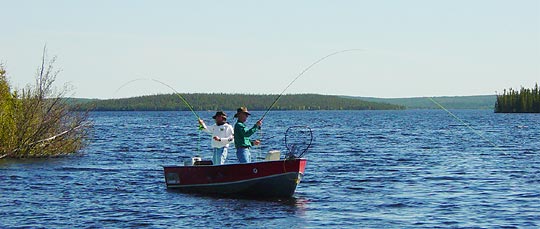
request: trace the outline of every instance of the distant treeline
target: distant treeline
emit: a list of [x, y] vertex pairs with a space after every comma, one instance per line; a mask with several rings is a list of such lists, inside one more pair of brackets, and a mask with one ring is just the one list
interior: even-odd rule
[[497, 99], [495, 105], [495, 113], [540, 113], [540, 91], [537, 83], [535, 86], [533, 89], [528, 89], [523, 87], [518, 91], [511, 88], [507, 90], [505, 89], [501, 95], [497, 95]]
[[474, 96], [449, 96], [431, 97], [433, 98], [425, 97], [401, 98], [384, 98], [362, 97], [350, 97], [360, 99], [366, 101], [375, 102], [386, 103], [404, 106], [408, 109], [440, 109], [438, 105], [434, 103], [431, 99], [433, 99], [437, 102], [443, 106], [448, 109], [487, 109], [491, 110], [494, 108], [494, 104], [496, 100], [496, 95], [476, 95]]
[[[404, 106], [395, 105], [384, 103], [371, 102], [338, 96], [311, 94], [297, 94], [293, 95], [283, 95], [272, 109], [275, 110], [392, 110], [405, 109]], [[119, 99], [96, 100], [76, 102], [79, 110], [108, 111], [168, 111], [189, 110], [186, 104], [175, 94], [162, 94]], [[266, 110], [271, 105], [278, 95], [231, 94], [215, 93], [196, 93], [192, 94], [179, 94], [190, 103], [194, 110], [235, 110], [241, 106], [246, 106], [250, 110]]]

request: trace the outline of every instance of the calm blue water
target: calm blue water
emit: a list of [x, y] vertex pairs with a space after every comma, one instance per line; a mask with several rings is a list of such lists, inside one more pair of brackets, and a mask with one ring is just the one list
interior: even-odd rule
[[[95, 124], [92, 141], [81, 154], [64, 158], [0, 162], [0, 228], [34, 227], [55, 228], [149, 227], [154, 228], [194, 227], [317, 228], [428, 228], [440, 227], [501, 228], [540, 228], [540, 114], [495, 114], [491, 111], [459, 110], [452, 112], [470, 126], [464, 124], [442, 110], [408, 110], [404, 111], [334, 111], [312, 112], [270, 112], [264, 122], [262, 137], [266, 145], [252, 152], [261, 154], [271, 149], [286, 150], [283, 143], [284, 132], [290, 125], [308, 125], [313, 129], [314, 143], [307, 155], [308, 163], [305, 176], [293, 198], [280, 200], [253, 200], [200, 196], [166, 191], [161, 165], [180, 164], [182, 159], [197, 154], [210, 158], [208, 136], [198, 134], [195, 118], [190, 112], [104, 112], [91, 114]], [[200, 112], [210, 124], [213, 112]], [[248, 123], [253, 123], [262, 112], [254, 112]], [[233, 152], [228, 162], [236, 161]]]

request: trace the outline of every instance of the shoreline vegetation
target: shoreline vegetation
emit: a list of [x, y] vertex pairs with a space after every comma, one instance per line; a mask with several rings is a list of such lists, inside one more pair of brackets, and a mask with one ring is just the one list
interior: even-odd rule
[[70, 106], [65, 95], [68, 91], [65, 87], [58, 91], [53, 84], [59, 72], [53, 67], [56, 57], [47, 62], [44, 48], [42, 62], [36, 75], [36, 84], [22, 89], [12, 89], [9, 83], [6, 68], [0, 63], [0, 159], [15, 158], [37, 158], [61, 156], [71, 154], [76, 152], [84, 147], [91, 125], [87, 120], [88, 112], [76, 112], [70, 111]]
[[530, 89], [522, 87], [519, 91], [511, 88], [507, 90], [505, 89], [501, 95], [497, 95], [495, 106], [495, 113], [540, 113], [540, 88], [538, 87], [538, 83], [536, 83], [534, 88]]
[[[385, 110], [426, 109], [441, 109], [427, 97], [403, 98], [381, 98], [310, 94], [285, 94], [271, 110]], [[70, 99], [70, 103], [74, 105], [76, 110], [109, 111], [186, 111], [190, 109], [180, 100], [176, 94], [159, 94], [117, 99], [80, 99], [74, 98]], [[208, 110], [234, 110], [240, 105], [249, 107], [252, 110], [266, 110], [268, 107], [278, 95], [270, 94], [263, 95], [251, 94], [200, 93], [180, 94], [193, 105], [193, 109], [201, 111]], [[496, 99], [496, 95], [480, 95], [478, 96], [453, 96], [435, 97], [434, 99], [440, 103], [448, 109], [493, 109]]]

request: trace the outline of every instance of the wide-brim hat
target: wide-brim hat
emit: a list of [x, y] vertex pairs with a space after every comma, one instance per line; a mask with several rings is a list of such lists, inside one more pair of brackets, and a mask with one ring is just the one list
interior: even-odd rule
[[222, 117], [226, 119], [227, 117], [226, 113], [222, 112], [224, 111], [217, 111], [216, 114], [211, 118], [216, 119], [218, 115], [219, 116], [224, 116]]
[[246, 113], [247, 115], [251, 115], [248, 111], [246, 107], [241, 107], [237, 109], [237, 113], [234, 115], [235, 119], [238, 115], [238, 114], [242, 113]]

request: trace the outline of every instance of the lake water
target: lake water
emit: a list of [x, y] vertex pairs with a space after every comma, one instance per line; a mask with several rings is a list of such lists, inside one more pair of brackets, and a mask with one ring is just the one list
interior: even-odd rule
[[[63, 158], [0, 162], [0, 228], [117, 228], [140, 227], [159, 228], [198, 227], [219, 228], [224, 227], [247, 228], [448, 228], [540, 228], [540, 114], [496, 114], [488, 110], [452, 110], [458, 119], [441, 110], [408, 110], [403, 111], [307, 111], [271, 112], [265, 117], [262, 132], [256, 136], [262, 138], [264, 145], [253, 150], [254, 155], [262, 156], [266, 151], [274, 149], [286, 151], [283, 141], [286, 128], [295, 125], [308, 125], [313, 129], [313, 146], [307, 154], [308, 162], [305, 175], [293, 198], [276, 200], [253, 200], [194, 195], [168, 191], [165, 186], [162, 166], [180, 164], [183, 158], [199, 155], [209, 158], [209, 136], [199, 134], [195, 118], [191, 112], [97, 112], [90, 115], [95, 125], [91, 142], [80, 154]], [[200, 116], [210, 123], [213, 112], [199, 112]], [[252, 124], [263, 112], [254, 112], [247, 124]], [[236, 162], [235, 153], [230, 153], [228, 163]]]

